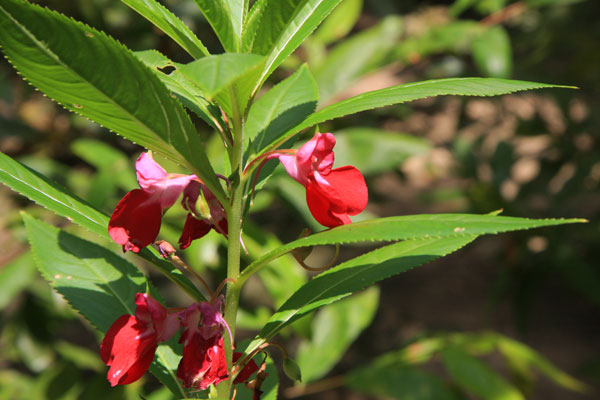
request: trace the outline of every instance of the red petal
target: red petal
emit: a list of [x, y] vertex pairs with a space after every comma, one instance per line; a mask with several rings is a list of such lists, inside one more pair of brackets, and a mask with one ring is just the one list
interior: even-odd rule
[[216, 384], [228, 378], [228, 374], [226, 362], [223, 337], [218, 335], [207, 340], [203, 339], [201, 335], [195, 334], [188, 343], [184, 345], [183, 356], [178, 368], [177, 375], [183, 382], [185, 387], [203, 390], [212, 384]]
[[314, 218], [321, 224], [328, 227], [335, 227], [337, 226], [351, 223], [350, 217], [343, 213], [336, 213], [332, 211], [333, 205], [330, 200], [330, 199], [323, 195], [315, 186], [310, 184], [306, 186], [306, 198], [309, 209]]
[[117, 319], [109, 329], [104, 339], [101, 344], [100, 353], [102, 359], [110, 368], [108, 372], [107, 377], [112, 386], [120, 384], [129, 384], [139, 379], [148, 369], [154, 357], [157, 345], [156, 334], [148, 331], [146, 326], [139, 321], [135, 316], [127, 315], [123, 315]]
[[[234, 381], [234, 384], [247, 382], [250, 378], [258, 369], [258, 365], [253, 361], [255, 360], [250, 359], [237, 375]], [[238, 352], [234, 352], [233, 357], [233, 363], [237, 362], [242, 355], [242, 353]]]
[[343, 204], [339, 204], [340, 209], [334, 211], [346, 213], [350, 215], [356, 215], [363, 211], [368, 202], [368, 190], [364, 178], [359, 170], [351, 166], [347, 166], [334, 169], [329, 174], [324, 177], [327, 181], [343, 199]]
[[135, 189], [126, 194], [117, 205], [110, 219], [108, 228], [109, 234], [114, 241], [123, 246], [124, 251], [130, 250], [137, 253], [144, 247], [155, 241], [160, 229], [162, 213], [160, 203], [155, 201], [151, 201], [151, 195], [140, 189]]
[[192, 214], [188, 214], [185, 222], [183, 231], [181, 236], [178, 242], [182, 250], [190, 246], [191, 242], [196, 239], [200, 238], [206, 235], [210, 230], [212, 226], [207, 220], [199, 220], [195, 218]]

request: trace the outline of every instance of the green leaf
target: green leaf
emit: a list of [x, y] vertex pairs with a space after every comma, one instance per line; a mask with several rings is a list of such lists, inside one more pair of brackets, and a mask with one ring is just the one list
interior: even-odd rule
[[[261, 270], [258, 275], [267, 292], [270, 296], [275, 307], [280, 307], [290, 294], [300, 288], [307, 280], [305, 271], [298, 264], [292, 256], [286, 256], [278, 259]], [[249, 254], [248, 260], [254, 260], [265, 254], [282, 246], [281, 242], [275, 235], [266, 232], [253, 225], [249, 222], [244, 222], [244, 241]]]
[[507, 78], [511, 76], [512, 72], [512, 55], [510, 39], [504, 28], [500, 25], [491, 27], [474, 40], [472, 44], [472, 53], [475, 64], [482, 73], [487, 76], [497, 78]]
[[346, 386], [356, 391], [380, 398], [387, 398], [399, 400], [459, 400], [460, 398], [449, 389], [440, 378], [430, 373], [415, 368], [405, 367], [390, 367], [386, 365], [382, 366], [376, 361], [361, 368], [350, 372], [344, 378], [344, 382]]
[[263, 61], [264, 57], [259, 55], [247, 54], [226, 53], [224, 54], [208, 56], [179, 67], [179, 71], [190, 79], [200, 88], [208, 99], [212, 100], [222, 91], [244, 76], [250, 73]]
[[323, 306], [335, 302], [380, 280], [405, 271], [455, 251], [475, 239], [477, 235], [465, 235], [461, 237], [452, 237], [429, 239], [409, 240], [389, 245], [367, 253], [329, 269], [306, 283], [287, 300], [269, 320], [265, 326], [245, 351], [248, 354], [270, 339], [280, 330], [294, 321]]
[[361, 32], [345, 40], [331, 50], [327, 57], [313, 72], [318, 85], [320, 104], [327, 104], [329, 99], [337, 93], [349, 86], [362, 75], [379, 66], [393, 47], [402, 32], [402, 19], [397, 16], [391, 16], [384, 19], [377, 25]]
[[[215, 129], [221, 131], [224, 124], [217, 116], [220, 112], [217, 107], [206, 100], [204, 92], [189, 78], [178, 70], [181, 64], [175, 63], [159, 52], [155, 50], [147, 50], [134, 53], [141, 61], [152, 69], [167, 88], [173, 92], [187, 108], [191, 110], [208, 124]], [[169, 73], [162, 72], [165, 67], [171, 67], [175, 69]]]
[[[58, 292], [91, 323], [104, 334], [116, 319], [123, 314], [135, 315], [135, 293], [146, 291], [146, 280], [142, 273], [127, 261], [102, 247], [74, 236], [33, 218], [23, 212], [23, 217], [36, 262], [41, 273], [54, 289]], [[156, 353], [156, 360], [151, 368], [151, 372], [156, 374], [158, 378], [174, 392], [182, 396], [184, 392], [176, 376], [177, 364], [166, 357], [164, 349], [159, 348]], [[164, 374], [164, 367], [169, 371]]]
[[329, 120], [371, 109], [435, 96], [446, 95], [481, 96], [492, 96], [512, 93], [518, 91], [545, 88], [567, 88], [565, 86], [520, 81], [486, 78], [451, 78], [447, 79], [433, 80], [400, 85], [364, 93], [326, 107], [308, 117], [305, 121], [285, 133], [272, 145], [264, 151], [272, 150], [288, 140], [296, 134], [304, 129]]
[[230, 16], [234, 35], [237, 38], [238, 42], [241, 40], [242, 35], [242, 31], [247, 10], [249, 0], [225, 0], [227, 7], [230, 11]]
[[4, 309], [21, 291], [30, 285], [35, 276], [35, 269], [32, 256], [30, 252], [26, 252], [0, 267], [0, 309]]
[[318, 98], [318, 88], [305, 64], [292, 75], [275, 86], [253, 104], [249, 112], [245, 128], [245, 135], [248, 141], [252, 141], [252, 146], [255, 151], [259, 151], [270, 144], [277, 137], [306, 118], [315, 110]]
[[358, 127], [341, 130], [335, 132], [336, 143], [335, 148], [335, 165], [341, 166], [346, 165], [352, 165], [359, 169], [364, 176], [388, 171], [398, 166], [408, 158], [428, 152], [431, 148], [431, 144], [425, 139], [396, 132], [386, 131], [373, 128], [364, 128]]
[[526, 368], [534, 367], [540, 372], [559, 385], [565, 388], [575, 391], [584, 393], [589, 392], [589, 387], [580, 381], [567, 374], [560, 370], [549, 361], [537, 352], [529, 347], [521, 343], [506, 337], [500, 335], [496, 335], [497, 346], [499, 350], [507, 359], [511, 364], [520, 365]]
[[208, 50], [197, 37], [181, 20], [162, 5], [155, 0], [120, 0], [141, 15], [170, 37], [193, 57], [198, 58], [209, 55]]
[[377, 310], [379, 295], [378, 287], [371, 287], [362, 293], [352, 296], [322, 308], [315, 317], [312, 324], [312, 337], [310, 341], [304, 341], [300, 343], [296, 358], [302, 372], [303, 381], [307, 383], [323, 377], [342, 357], [348, 348], [358, 336], [372, 321]]
[[363, 6], [363, 0], [343, 0], [339, 5], [323, 22], [319, 28], [315, 32], [311, 38], [325, 45], [329, 44], [342, 38], [350, 32], [356, 23], [361, 14]]
[[523, 395], [515, 388], [499, 375], [478, 359], [471, 356], [457, 347], [451, 346], [442, 351], [442, 360], [449, 374], [460, 387], [467, 392], [475, 395], [479, 398], [486, 400], [524, 400]]
[[197, 133], [189, 117], [179, 102], [173, 98], [156, 76], [126, 48], [105, 34], [50, 10], [18, 0], [5, 0], [0, 6], [0, 43], [8, 59], [27, 80], [68, 109], [84, 116], [155, 152], [186, 166], [200, 177], [223, 203], [225, 195], [213, 172]]
[[341, 226], [314, 234], [289, 243], [263, 256], [248, 266], [241, 274], [244, 279], [261, 266], [282, 255], [297, 248], [317, 245], [399, 240], [432, 238], [455, 237], [496, 233], [572, 223], [586, 222], [586, 220], [578, 219], [533, 219], [488, 215], [460, 214], [422, 214], [424, 215], [400, 216], [363, 221]]
[[255, 53], [268, 55], [263, 70], [253, 92], [255, 93], [270, 74], [299, 46], [339, 3], [342, 0], [267, 0], [262, 13], [262, 21], [268, 21], [268, 23], [261, 23], [255, 37], [255, 43], [252, 51]]
[[[14, 160], [5, 154], [0, 153], [0, 182], [42, 206], [100, 236], [110, 240], [107, 229], [109, 217], [82, 199], [71, 193], [66, 189], [44, 176]], [[157, 251], [148, 247], [139, 252], [141, 256], [152, 263], [166, 276], [184, 288], [192, 298], [202, 300], [203, 297], [195, 286], [179, 271], [166, 261], [160, 257]]]
[[[277, 400], [278, 396], [279, 382], [278, 376], [279, 372], [271, 357], [267, 356], [266, 359], [266, 370], [267, 376], [262, 385], [260, 390], [264, 393], [260, 397], [261, 400]], [[237, 385], [236, 389], [237, 393], [235, 399], [238, 400], [254, 400], [257, 398], [253, 396], [253, 392], [244, 385]]]
[[[226, 52], [234, 52], [239, 50], [237, 46], [238, 46], [240, 35], [234, 31], [233, 18], [232, 12], [229, 7], [231, 3], [236, 3], [236, 0], [228, 0], [224, 1], [218, 0], [194, 0], [215, 32], [219, 40]], [[239, 28], [238, 27], [237, 23], [235, 29]]]

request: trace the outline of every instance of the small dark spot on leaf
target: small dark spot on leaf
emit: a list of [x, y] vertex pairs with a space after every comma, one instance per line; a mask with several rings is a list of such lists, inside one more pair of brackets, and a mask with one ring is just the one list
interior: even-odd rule
[[176, 69], [175, 67], [171, 65], [168, 65], [164, 67], [157, 67], [157, 71], [158, 70], [163, 73], [168, 75]]
[[73, 104], [73, 106], [74, 108], [79, 109], [83, 108], [83, 106], [79, 104]]

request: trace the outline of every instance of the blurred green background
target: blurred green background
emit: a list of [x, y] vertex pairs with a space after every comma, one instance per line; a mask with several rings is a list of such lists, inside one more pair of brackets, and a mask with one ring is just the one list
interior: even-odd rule
[[[549, 90], [492, 98], [445, 97], [367, 112], [322, 125], [319, 130], [336, 133], [336, 166], [354, 164], [366, 175], [371, 199], [362, 218], [420, 213], [461, 212], [484, 213], [502, 209], [504, 215], [527, 217], [583, 217], [590, 223], [482, 238], [452, 256], [383, 282], [380, 286], [322, 310], [312, 319], [299, 321], [281, 337], [305, 369], [305, 385], [296, 386], [282, 377], [280, 398], [357, 399], [382, 398], [414, 399], [597, 399], [600, 382], [600, 182], [600, 2], [593, 0], [470, 0], [444, 1], [344, 0], [339, 7], [277, 73], [271, 85], [307, 62], [320, 88], [320, 106], [370, 90], [418, 80], [462, 76], [502, 77], [577, 86], [578, 90]], [[98, 243], [98, 238], [43, 210], [7, 188], [0, 185], [0, 399], [169, 399], [151, 376], [134, 385], [110, 389], [98, 353], [98, 333], [51, 290], [35, 269], [19, 213], [22, 209]], [[23, 81], [4, 59], [0, 63], [0, 150], [64, 185], [109, 214], [124, 193], [135, 187], [134, 161], [141, 149], [79, 116], [67, 112]], [[248, 249], [251, 257], [298, 236], [303, 228], [320, 229], [307, 211], [302, 187], [277, 173], [257, 196], [245, 230]], [[46, 0], [37, 2], [109, 33], [135, 51], [156, 48], [178, 63], [191, 61], [174, 43], [118, 0]], [[246, 312], [241, 315], [242, 336], [249, 337], [288, 292], [308, 278], [290, 257], [250, 282], [244, 294]], [[189, 263], [216, 284], [223, 278], [224, 243], [214, 232], [183, 252]], [[193, 1], [167, 0], [163, 3], [191, 27], [212, 52], [222, 51]], [[181, 227], [184, 213], [169, 212], [160, 235], [175, 242]], [[223, 158], [218, 138], [196, 119], [214, 161]], [[173, 305], [187, 303], [157, 276], [156, 284]], [[311, 265], [327, 264], [331, 249], [316, 249], [309, 259]], [[587, 390], [547, 362], [588, 384]], [[362, 253], [364, 246], [345, 250]]]

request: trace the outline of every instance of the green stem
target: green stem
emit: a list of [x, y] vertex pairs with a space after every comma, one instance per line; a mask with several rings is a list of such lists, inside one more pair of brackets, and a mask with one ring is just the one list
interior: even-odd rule
[[[227, 286], [224, 317], [231, 331], [232, 337], [225, 339], [225, 348], [228, 368], [231, 376], [232, 368], [232, 346], [234, 342], [236, 327], [236, 322], [241, 286], [235, 285], [240, 273], [241, 237], [242, 214], [243, 210], [242, 205], [245, 185], [241, 182], [244, 135], [243, 128], [243, 121], [232, 89], [230, 93], [233, 106], [233, 116], [232, 121], [234, 142], [232, 152], [231, 165], [234, 178], [237, 170], [237, 176], [232, 183], [231, 202], [227, 215], [228, 221], [227, 277], [233, 280]], [[230, 399], [232, 380], [230, 379], [218, 385], [218, 399]]]

